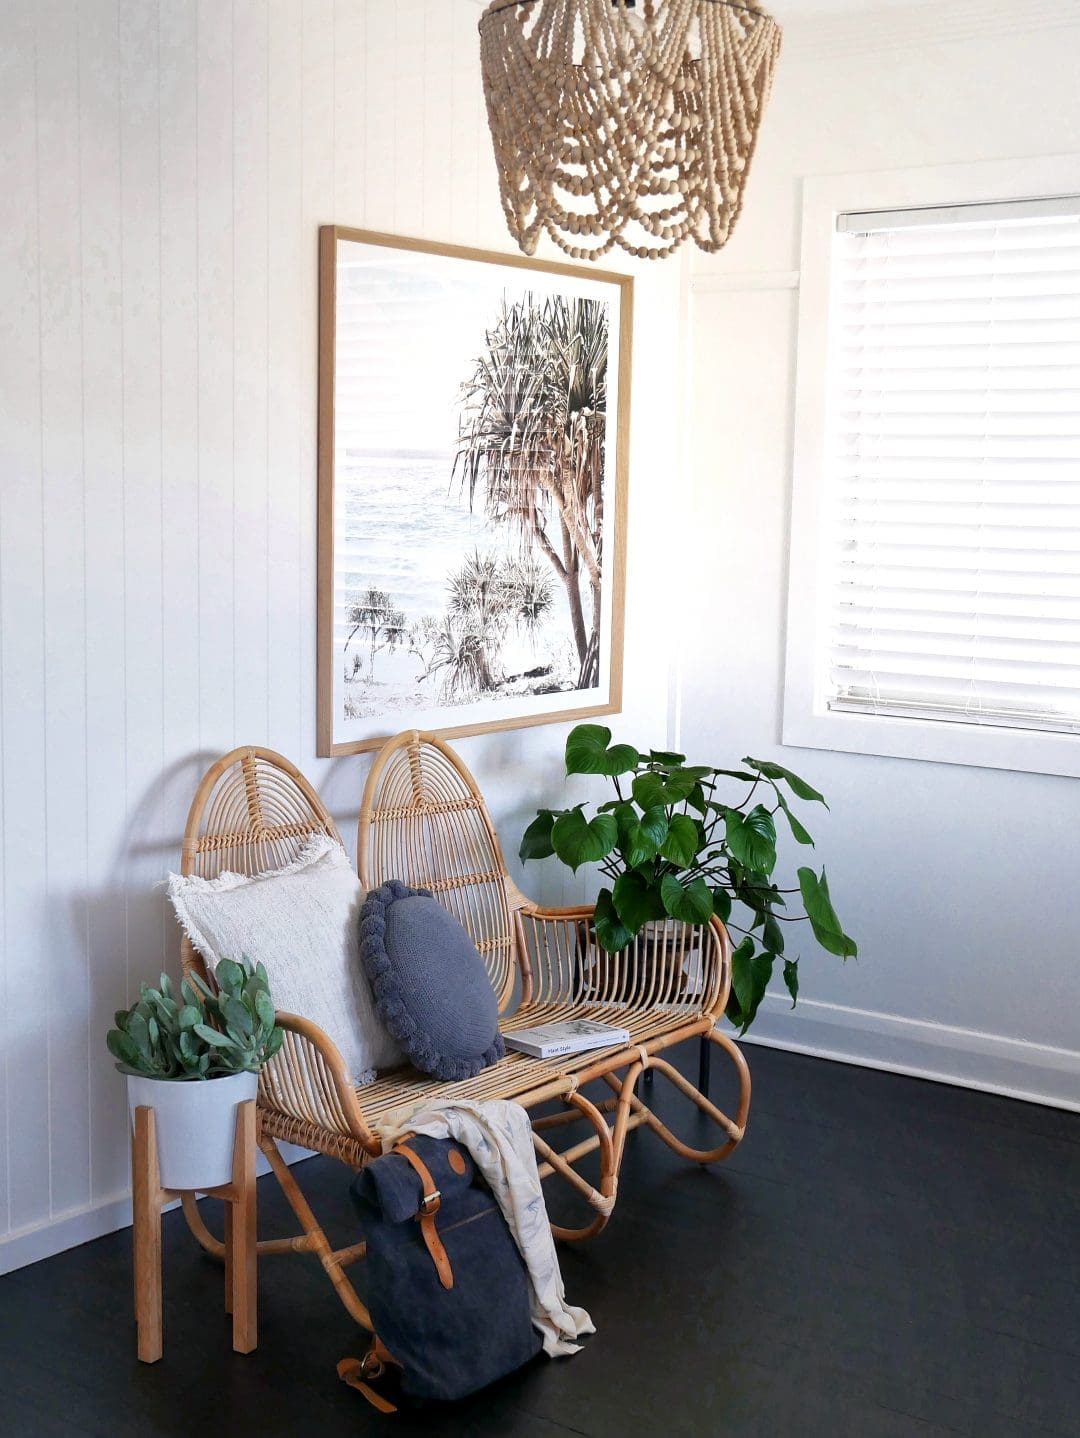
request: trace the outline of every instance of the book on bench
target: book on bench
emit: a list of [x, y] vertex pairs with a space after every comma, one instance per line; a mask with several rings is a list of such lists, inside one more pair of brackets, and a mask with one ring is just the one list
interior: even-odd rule
[[630, 1035], [628, 1029], [583, 1018], [556, 1022], [504, 1033], [504, 1040], [507, 1047], [534, 1057], [545, 1058], [629, 1043]]

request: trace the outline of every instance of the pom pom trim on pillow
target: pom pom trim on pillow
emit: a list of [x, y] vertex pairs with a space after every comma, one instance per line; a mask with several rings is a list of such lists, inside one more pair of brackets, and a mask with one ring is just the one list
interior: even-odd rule
[[468, 1058], [439, 1053], [431, 1035], [408, 1010], [395, 966], [385, 947], [386, 911], [395, 901], [410, 897], [434, 898], [430, 889], [412, 887], [392, 878], [369, 894], [360, 911], [360, 956], [372, 987], [377, 1015], [393, 1038], [397, 1040], [417, 1069], [446, 1081], [463, 1080], [474, 1076], [504, 1057], [505, 1046], [502, 1034], [497, 1032], [491, 1045], [480, 1055]]

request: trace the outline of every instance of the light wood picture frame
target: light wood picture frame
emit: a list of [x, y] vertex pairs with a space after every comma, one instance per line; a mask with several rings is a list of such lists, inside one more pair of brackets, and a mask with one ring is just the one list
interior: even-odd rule
[[449, 737], [599, 716], [621, 709], [633, 279], [628, 275], [327, 224], [320, 229], [318, 476], [317, 737], [320, 756], [369, 751], [400, 730], [417, 728]]

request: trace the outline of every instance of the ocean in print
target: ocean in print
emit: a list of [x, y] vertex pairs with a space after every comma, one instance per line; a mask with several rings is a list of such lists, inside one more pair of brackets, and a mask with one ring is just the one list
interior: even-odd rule
[[[455, 692], [448, 687], [446, 669], [438, 669], [433, 634], [446, 623], [452, 580], [474, 555], [497, 569], [522, 559], [522, 545], [508, 525], [491, 523], [480, 506], [470, 507], [467, 483], [453, 473], [454, 454], [425, 452], [366, 455], [349, 452], [339, 459], [335, 611], [335, 648], [343, 671], [345, 715], [350, 718], [374, 717], [389, 711], [469, 703], [475, 696], [466, 689]], [[499, 650], [495, 688], [486, 693], [489, 700], [575, 689], [579, 667], [569, 628], [569, 611], [564, 589], [545, 577], [549, 606], [537, 624], [529, 625], [506, 621]], [[368, 622], [357, 630], [349, 615], [373, 588], [381, 593], [403, 620], [402, 632], [369, 605]]]

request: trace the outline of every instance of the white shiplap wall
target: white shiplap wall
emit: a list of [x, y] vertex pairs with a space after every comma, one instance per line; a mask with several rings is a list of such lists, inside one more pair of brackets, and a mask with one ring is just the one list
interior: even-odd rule
[[[6, 0], [0, 18], [0, 661], [0, 983], [0, 1271], [126, 1222], [127, 1140], [123, 1088], [102, 1043], [113, 1011], [177, 952], [158, 884], [177, 857], [185, 813], [199, 773], [214, 756], [238, 742], [269, 743], [310, 772], [350, 838], [366, 761], [314, 759], [316, 226], [331, 221], [506, 249], [482, 105], [473, 0]], [[638, 282], [624, 734], [645, 743], [665, 739], [668, 717], [664, 595], [652, 584], [677, 489], [683, 266], [646, 269]], [[555, 798], [563, 730], [535, 729], [463, 742], [511, 851], [538, 798]]]

